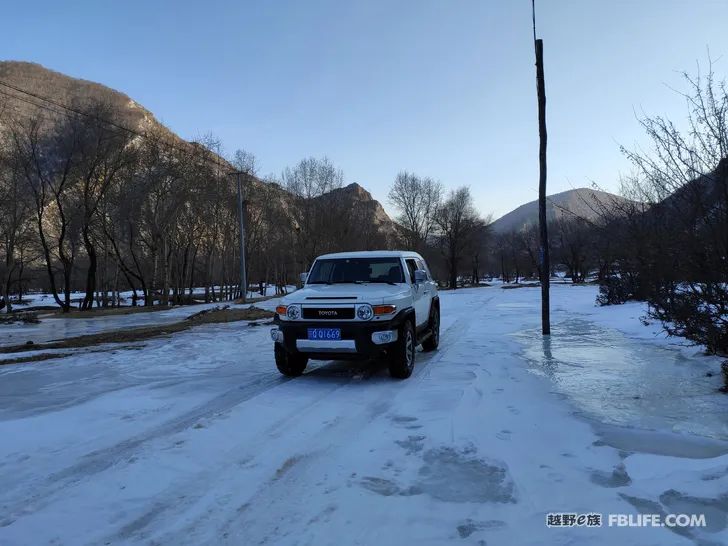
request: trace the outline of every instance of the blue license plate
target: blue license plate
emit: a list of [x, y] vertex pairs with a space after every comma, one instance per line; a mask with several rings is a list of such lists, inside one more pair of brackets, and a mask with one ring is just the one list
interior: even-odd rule
[[341, 328], [308, 328], [307, 331], [309, 340], [341, 340]]

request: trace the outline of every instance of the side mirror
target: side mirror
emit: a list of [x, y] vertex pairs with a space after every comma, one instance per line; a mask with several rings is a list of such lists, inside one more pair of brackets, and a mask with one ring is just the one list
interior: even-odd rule
[[419, 284], [425, 282], [427, 279], [427, 274], [425, 270], [415, 270], [414, 279], [415, 284]]
[[304, 272], [300, 274], [300, 280], [302, 284], [305, 284], [308, 276], [308, 272]]

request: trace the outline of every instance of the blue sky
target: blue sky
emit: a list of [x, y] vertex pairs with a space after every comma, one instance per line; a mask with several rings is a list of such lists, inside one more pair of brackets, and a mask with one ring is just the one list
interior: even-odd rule
[[[222, 140], [228, 153], [242, 147], [256, 155], [261, 175], [275, 174], [304, 157], [325, 155], [344, 170], [347, 182], [359, 182], [386, 206], [387, 191], [398, 171], [405, 169], [439, 179], [448, 188], [469, 184], [481, 213], [499, 216], [537, 196], [538, 152], [534, 63], [529, 0], [214, 1], [98, 1], [10, 3], [3, 8], [2, 58], [38, 62], [47, 67], [124, 91], [185, 139], [211, 132]], [[679, 70], [693, 70], [710, 49], [718, 75], [724, 77], [728, 68], [725, 22], [728, 18], [728, 0], [537, 0], [538, 34], [544, 39], [549, 139], [549, 194], [595, 182], [609, 191], [618, 189], [619, 174], [630, 170], [618, 147], [642, 141], [634, 111], [683, 118], [684, 103], [668, 86], [680, 86]]]

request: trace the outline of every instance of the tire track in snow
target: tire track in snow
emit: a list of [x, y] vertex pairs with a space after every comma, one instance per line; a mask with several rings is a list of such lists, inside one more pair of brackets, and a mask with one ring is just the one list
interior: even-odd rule
[[[18, 518], [32, 514], [55, 502], [62, 501], [68, 488], [92, 481], [93, 477], [121, 464], [126, 464], [149, 444], [187, 429], [200, 420], [225, 412], [273, 388], [287, 384], [290, 380], [279, 377], [271, 363], [271, 375], [258, 377], [247, 385], [229, 390], [205, 403], [164, 423], [111, 446], [88, 453], [75, 464], [45, 477], [32, 485], [32, 494], [19, 501], [3, 505], [4, 518], [0, 521], [0, 526], [10, 525]], [[441, 338], [441, 350], [433, 353], [418, 353], [418, 361], [412, 378], [405, 383], [393, 382], [392, 389], [399, 385], [413, 385], [416, 380], [423, 377], [430, 364], [441, 359], [451, 342], [450, 333], [463, 325], [464, 320], [458, 320], [446, 329]], [[368, 366], [364, 368], [358, 367], [353, 370], [362, 374], [342, 378], [345, 382], [332, 382], [330, 390], [324, 392], [313, 404], [327, 400], [332, 393], [348, 386], [369, 380], [382, 371], [381, 367]], [[172, 507], [156, 506], [122, 533], [128, 537], [134, 536]], [[370, 420], [387, 411], [392, 397], [388, 394], [381, 397], [382, 403], [376, 404], [374, 414], [369, 416]], [[293, 414], [270, 427], [285, 430], [285, 421], [297, 418], [299, 414]], [[325, 370], [331, 363], [311, 370], [307, 375], [325, 374]], [[214, 472], [205, 473], [201, 479], [208, 480], [210, 475], [224, 474], [224, 467]], [[206, 489], [204, 483], [193, 480], [190, 485], [196, 484], [202, 492]], [[194, 486], [185, 488], [194, 491]]]
[[[321, 467], [323, 457], [330, 453], [330, 449], [318, 449], [300, 458], [297, 463], [287, 471], [283, 479], [272, 479], [259, 485], [256, 491], [244, 505], [245, 509], [227, 520], [218, 531], [226, 543], [234, 544], [248, 541], [245, 536], [230, 536], [233, 528], [237, 529], [239, 534], [249, 523], [258, 522], [258, 515], [277, 514], [277, 521], [285, 520], [289, 525], [280, 525], [282, 529], [294, 530], [296, 522], [306, 513], [291, 513], [281, 514], [275, 511], [281, 500], [292, 496], [295, 488], [309, 490], [304, 476], [312, 474], [308, 469]], [[418, 353], [418, 360], [412, 377], [403, 383], [398, 382], [379, 385], [382, 389], [380, 395], [368, 405], [354, 421], [342, 419], [335, 428], [320, 431], [315, 438], [307, 438], [307, 445], [316, 447], [321, 445], [321, 432], [332, 433], [337, 442], [331, 445], [331, 450], [348, 443], [349, 438], [357, 437], [365, 426], [370, 426], [377, 419], [388, 413], [395, 405], [396, 394], [404, 392], [399, 386], [417, 388], [429, 378], [430, 367], [448, 356], [448, 349], [454, 346], [458, 335], [470, 329], [470, 318], [462, 318], [457, 320], [441, 334], [441, 342], [438, 351], [430, 353]], [[270, 532], [259, 543], [264, 544], [268, 543], [276, 544], [288, 535], [277, 533], [278, 526], [269, 526]], [[241, 522], [241, 517], [250, 507], [255, 507], [257, 512]], [[188, 531], [194, 530], [194, 524]], [[324, 469], [327, 464], [323, 461]]]
[[222, 413], [268, 390], [289, 381], [277, 376], [263, 376], [246, 385], [232, 389], [191, 410], [164, 423], [109, 447], [91, 452], [81, 458], [80, 462], [47, 476], [42, 483], [33, 485], [33, 494], [14, 505], [3, 505], [4, 518], [0, 522], [0, 527], [10, 525], [17, 517], [31, 514], [52, 503], [57, 495], [62, 495], [66, 489], [82, 482], [90, 480], [93, 476], [128, 460], [147, 443], [179, 432], [190, 427], [200, 420]]
[[[151, 509], [127, 524], [108, 540], [126, 540], [147, 538], [152, 531], [148, 530], [161, 515], [167, 518], [191, 508], [206, 496], [208, 491], [212, 489], [219, 493], [217, 497], [232, 499], [237, 491], [237, 486], [230, 483], [228, 476], [231, 468], [256, 465], [256, 461], [271, 457], [269, 451], [277, 452], [269, 446], [283, 437], [285, 431], [298, 429], [297, 423], [306, 420], [316, 406], [330, 403], [331, 397], [346, 389], [359, 389], [363, 380], [367, 381], [383, 370], [372, 362], [368, 367], [356, 366], [345, 376], [337, 372], [326, 374], [326, 369], [339, 367], [339, 361], [329, 361], [301, 377], [290, 381], [303, 385], [307, 379], [315, 379], [316, 374], [330, 380], [331, 388], [302, 406], [297, 406], [284, 416], [269, 424], [259, 436], [264, 440], [256, 446], [251, 456], [249, 444], [245, 441], [230, 447], [227, 451], [233, 455], [213, 467], [197, 473], [182, 485], [176, 484], [168, 488], [158, 496], [169, 499], [179, 499], [176, 504], [169, 503], [164, 506], [154, 505]], [[284, 477], [295, 473], [294, 468], [302, 466], [301, 462], [315, 459], [316, 452], [321, 451], [322, 435], [324, 444], [327, 437], [342, 438], [341, 429], [356, 433], [360, 428], [351, 426], [351, 420], [337, 418], [326, 423], [306, 437], [306, 446], [315, 446], [308, 450], [301, 448], [276, 468], [269, 480], [259, 483], [247, 504], [257, 496], [263, 494]], [[390, 388], [370, 404], [363, 405], [359, 414], [362, 422], [367, 423], [388, 411], [392, 397], [391, 390], [405, 384], [388, 378], [382, 380], [383, 387], [389, 384]], [[177, 544], [189, 541], [195, 530], [214, 512], [220, 509], [218, 501], [212, 501], [203, 514], [194, 519], [184, 530], [163, 538], [160, 542]], [[213, 482], [219, 482], [212, 488]]]
[[[214, 468], [201, 472], [183, 486], [170, 488], [162, 496], [166, 498], [185, 498], [184, 504], [168, 505], [164, 511], [154, 508], [124, 527], [113, 539], [138, 539], [151, 537], [149, 527], [163, 512], [166, 517], [177, 515], [186, 519], [183, 514], [205, 497], [206, 489], [218, 492], [217, 498], [201, 509], [203, 513], [194, 519], [181, 530], [156, 536], [155, 541], [174, 544], [197, 543], [205, 537], [195, 537], [195, 530], [207, 528], [205, 524], [211, 518], [218, 516], [221, 509], [219, 499], [225, 499], [225, 504], [231, 508], [218, 531], [218, 539], [227, 539], [234, 527], [239, 529], [242, 524], [240, 520], [251, 506], [265, 506], [264, 513], [275, 513], [274, 508], [280, 499], [291, 495], [291, 488], [309, 468], [314, 467], [333, 448], [346, 443], [348, 438], [359, 435], [362, 428], [391, 410], [396, 395], [404, 387], [415, 387], [428, 377], [429, 367], [447, 356], [448, 348], [452, 347], [457, 339], [455, 334], [469, 330], [469, 318], [455, 320], [441, 335], [440, 350], [430, 353], [419, 352], [413, 376], [404, 382], [394, 381], [387, 377], [377, 388], [382, 388], [379, 396], [367, 403], [357, 415], [347, 414], [346, 418], [339, 418], [327, 423], [306, 436], [305, 445], [300, 445], [267, 479], [255, 485], [255, 490], [241, 499], [238, 485], [228, 480], [228, 473], [233, 464], [228, 460]], [[280, 436], [279, 430], [297, 429], [296, 423], [304, 422], [314, 407], [321, 405], [336, 405], [335, 398], [343, 394], [346, 399], [360, 393], [361, 379], [355, 375], [347, 381], [301, 408], [270, 425], [261, 437], [273, 441], [259, 444], [254, 455], [241, 458], [247, 464], [255, 464], [256, 460], [265, 459], [276, 453], [275, 442]], [[369, 365], [362, 378], [367, 381], [382, 371], [382, 366]], [[315, 369], [321, 372], [332, 365], [337, 366], [336, 360]], [[302, 384], [310, 372], [294, 381]], [[320, 449], [327, 443], [331, 444], [328, 448]], [[295, 519], [295, 513], [285, 517]], [[337, 440], [333, 444], [326, 438]], [[361, 367], [356, 367], [355, 372], [361, 371]], [[211, 482], [219, 482], [212, 488]]]

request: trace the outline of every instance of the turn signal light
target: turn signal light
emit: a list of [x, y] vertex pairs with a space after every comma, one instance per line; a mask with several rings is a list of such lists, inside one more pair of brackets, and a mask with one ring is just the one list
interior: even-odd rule
[[287, 307], [283, 305], [281, 306], [277, 306], [276, 309], [276, 313], [280, 315], [285, 315], [286, 313]]
[[385, 315], [393, 313], [396, 309], [396, 305], [378, 305], [373, 307], [374, 315], [377, 316], [381, 315]]

